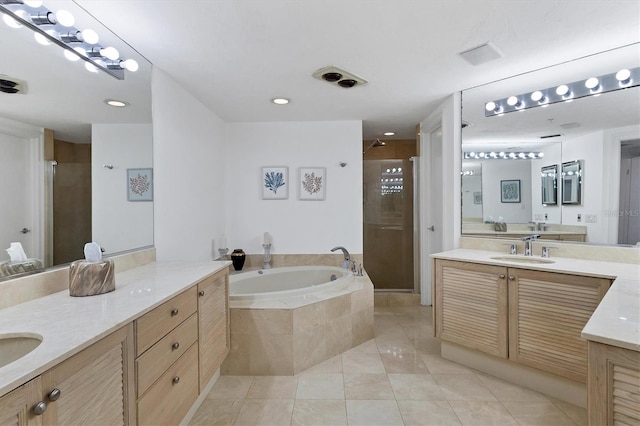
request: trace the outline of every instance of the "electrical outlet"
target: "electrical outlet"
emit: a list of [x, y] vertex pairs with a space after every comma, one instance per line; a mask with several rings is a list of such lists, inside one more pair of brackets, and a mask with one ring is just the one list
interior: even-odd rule
[[544, 215], [544, 220], [548, 220], [548, 215], [546, 212]]
[[577, 222], [581, 222], [582, 221], [582, 217], [581, 214], [577, 214]]
[[588, 223], [597, 223], [597, 215], [590, 214], [592, 215], [587, 214], [586, 216], [585, 214], [585, 222]]
[[537, 220], [543, 220], [543, 215], [541, 214], [535, 214], [534, 219]]

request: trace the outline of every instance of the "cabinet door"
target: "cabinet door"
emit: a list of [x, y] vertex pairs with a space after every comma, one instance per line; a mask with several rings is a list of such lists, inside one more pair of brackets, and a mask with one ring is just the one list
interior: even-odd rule
[[507, 297], [506, 268], [502, 267], [463, 262], [439, 260], [435, 261], [435, 323], [436, 336], [444, 340], [452, 342], [496, 356], [506, 358], [508, 354], [507, 333]]
[[58, 394], [60, 398], [48, 404], [49, 406], [43, 415], [43, 424], [70, 425], [126, 425], [135, 423], [135, 401], [133, 373], [133, 325], [129, 324], [62, 362], [42, 375], [42, 390], [49, 400], [52, 395]]
[[224, 270], [204, 280], [198, 284], [199, 349], [200, 385], [200, 392], [204, 388], [229, 353], [230, 345], [228, 289], [228, 271]]
[[38, 425], [42, 424], [41, 417], [34, 414], [33, 408], [41, 399], [40, 377], [38, 377], [14, 390], [0, 398], [0, 425], [15, 426]]
[[509, 268], [509, 358], [516, 362], [553, 373], [582, 383], [586, 383], [587, 367], [587, 343], [581, 336], [581, 332], [610, 285], [610, 280], [606, 279]]

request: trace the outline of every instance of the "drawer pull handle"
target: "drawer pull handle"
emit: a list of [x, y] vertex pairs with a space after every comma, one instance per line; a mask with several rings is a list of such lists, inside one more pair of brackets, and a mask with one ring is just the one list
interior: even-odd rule
[[503, 279], [507, 276], [504, 274], [499, 274], [499, 278], [502, 279]]
[[37, 416], [41, 415], [45, 412], [47, 408], [47, 405], [43, 400], [35, 405], [33, 409], [33, 413]]
[[513, 281], [515, 280], [515, 276], [511, 275], [508, 276], [509, 280]]
[[180, 378], [179, 376], [175, 376], [172, 380], [173, 385], [175, 385], [179, 383], [180, 382]]
[[59, 389], [55, 388], [49, 393], [48, 398], [51, 402], [55, 402], [56, 401], [60, 398], [61, 394], [61, 392]]
[[200, 292], [199, 290], [199, 296], [201, 297], [205, 295], [205, 292], [201, 290]]
[[178, 315], [179, 311], [177, 308], [175, 308], [171, 310], [171, 316], [175, 316]]
[[179, 342], [176, 342], [172, 344], [172, 350], [176, 350], [179, 349], [180, 345]]

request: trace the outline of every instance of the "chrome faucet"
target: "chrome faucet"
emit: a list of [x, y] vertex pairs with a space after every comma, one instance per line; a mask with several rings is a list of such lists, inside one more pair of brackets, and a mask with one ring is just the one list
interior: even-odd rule
[[351, 263], [350, 255], [346, 248], [345, 248], [341, 246], [337, 246], [333, 248], [329, 251], [333, 252], [337, 250], [341, 250], [343, 252], [344, 258], [342, 267], [346, 269], [350, 269]]
[[521, 240], [525, 242], [524, 251], [524, 255], [527, 256], [532, 256], [532, 241], [540, 237], [540, 235], [536, 234], [535, 235], [531, 235], [527, 237], [523, 237]]

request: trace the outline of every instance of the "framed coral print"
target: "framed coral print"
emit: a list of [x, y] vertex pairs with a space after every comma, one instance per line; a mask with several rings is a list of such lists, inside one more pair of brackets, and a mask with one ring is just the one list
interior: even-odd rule
[[501, 180], [501, 203], [521, 203], [520, 194], [520, 180]]
[[127, 197], [128, 201], [153, 201], [153, 168], [136, 168], [134, 169], [127, 169]]
[[316, 200], [320, 201], [325, 199], [326, 189], [326, 168], [322, 167], [301, 167], [299, 170], [298, 180], [299, 186], [299, 200]]
[[278, 166], [274, 167], [262, 167], [262, 198], [267, 200], [288, 199], [288, 194], [289, 183], [288, 176], [288, 167], [284, 166]]

